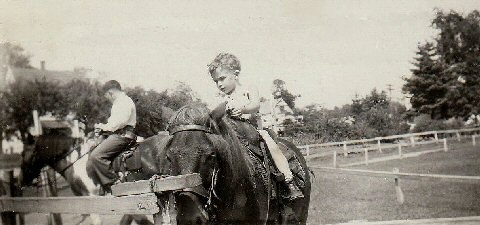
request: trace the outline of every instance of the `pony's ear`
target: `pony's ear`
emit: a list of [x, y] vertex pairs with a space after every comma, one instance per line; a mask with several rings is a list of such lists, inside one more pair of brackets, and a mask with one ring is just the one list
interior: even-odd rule
[[211, 111], [210, 116], [215, 122], [219, 122], [223, 117], [226, 113], [226, 102], [222, 102], [224, 103], [219, 104], [216, 108]]

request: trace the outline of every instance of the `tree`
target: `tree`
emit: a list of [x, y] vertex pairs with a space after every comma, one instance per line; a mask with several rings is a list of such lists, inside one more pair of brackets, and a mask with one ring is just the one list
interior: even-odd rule
[[138, 87], [131, 89], [127, 89], [127, 94], [134, 100], [137, 111], [137, 122], [136, 131], [138, 135], [145, 137], [156, 135], [160, 131], [165, 130], [168, 124], [168, 120], [173, 113], [173, 110], [177, 110], [183, 106], [194, 102], [202, 104], [190, 87], [186, 83], [181, 83], [174, 89], [169, 91], [157, 92], [152, 90], [146, 91], [142, 88]]
[[[7, 42], [3, 43], [0, 43], [0, 66], [6, 65], [15, 67], [26, 68], [33, 68], [30, 64], [30, 55], [25, 55], [23, 47]], [[8, 123], [12, 121], [10, 116], [11, 114], [11, 110], [8, 106], [7, 97], [4, 92], [6, 90], [0, 90], [0, 154], [2, 151], [2, 143], [4, 138], [8, 138], [12, 135], [13, 131], [10, 123]], [[0, 73], [4, 73], [6, 68], [0, 68]]]
[[19, 68], [34, 68], [30, 65], [30, 61], [31, 55], [24, 54], [24, 48], [19, 45], [13, 44], [9, 42], [4, 42], [6, 43], [0, 43], [0, 50], [5, 51], [8, 58], [8, 64], [11, 66]]
[[336, 107], [332, 110], [325, 109], [315, 104], [306, 106], [304, 109], [300, 109], [298, 113], [303, 116], [303, 126], [287, 126], [285, 133], [290, 136], [295, 136], [296, 139], [308, 139], [303, 143], [316, 142], [342, 141], [350, 139], [372, 138], [374, 137], [405, 133], [409, 128], [405, 121], [404, 116], [406, 109], [402, 104], [392, 101], [387, 101], [387, 95], [385, 91], [378, 92], [375, 88], [366, 96], [360, 99], [358, 95], [351, 101], [354, 103], [345, 105], [341, 107]]
[[276, 79], [273, 82], [274, 88], [273, 93], [272, 93], [275, 98], [282, 98], [289, 107], [293, 110], [295, 106], [295, 101], [297, 97], [300, 97], [300, 95], [294, 95], [292, 94], [286, 89], [284, 80]]
[[147, 137], [155, 135], [160, 131], [164, 130], [168, 122], [167, 119], [162, 116], [163, 114], [165, 101], [168, 97], [165, 92], [161, 93], [156, 92], [151, 90], [146, 92], [143, 88], [137, 87], [132, 89], [127, 89], [127, 95], [131, 97], [135, 103], [137, 112], [137, 120], [136, 133], [143, 137]]
[[406, 83], [403, 87], [403, 91], [412, 94], [410, 101], [414, 109], [419, 113], [424, 113], [429, 114], [433, 117], [436, 115], [447, 114], [444, 110], [441, 113], [439, 110], [445, 109], [444, 102], [441, 97], [445, 95], [448, 89], [445, 84], [445, 82], [440, 76], [442, 69], [434, 58], [436, 53], [434, 44], [430, 42], [426, 42], [426, 43], [418, 45], [418, 50], [416, 53], [418, 56], [414, 58], [415, 62], [413, 63], [416, 68], [412, 69], [413, 74], [411, 78], [406, 80]]
[[406, 80], [403, 90], [412, 96], [411, 101], [413, 109], [417, 114], [426, 113], [435, 119], [444, 119], [454, 117], [468, 118], [472, 113], [477, 114], [480, 110], [480, 13], [476, 10], [464, 16], [454, 11], [446, 13], [437, 9], [435, 18], [432, 21], [432, 26], [439, 31], [434, 40], [418, 46], [417, 57], [413, 59], [415, 68], [412, 71], [412, 77]]
[[32, 111], [37, 110], [40, 115], [44, 114], [48, 112], [55, 116], [64, 117], [68, 112], [67, 102], [63, 93], [62, 93], [58, 83], [47, 82], [46, 80], [39, 80], [31, 81], [19, 80], [10, 85], [10, 91], [4, 93], [9, 116], [6, 116], [12, 118], [6, 123], [15, 133], [18, 132], [22, 141], [26, 141], [27, 135], [29, 132], [29, 127], [31, 127], [33, 123]]
[[200, 99], [198, 98], [196, 93], [192, 90], [190, 86], [185, 83], [181, 82], [172, 90], [167, 90], [164, 94], [169, 97], [164, 99], [165, 103], [164, 105], [174, 110], [176, 110], [185, 105], [194, 102], [201, 103]]
[[65, 99], [67, 106], [67, 111], [71, 113], [75, 114], [75, 118], [86, 125], [86, 132], [93, 130], [96, 123], [105, 122], [109, 115], [111, 103], [103, 96], [101, 83], [96, 82], [90, 83], [90, 82], [79, 80], [73, 80], [61, 87], [61, 92], [65, 95]]
[[387, 99], [387, 95], [385, 91], [378, 92], [376, 88], [374, 88], [370, 93], [370, 95], [368, 95], [363, 99], [361, 101], [362, 107], [361, 105], [362, 109], [363, 112], [368, 111], [375, 108], [383, 108], [388, 107], [389, 103]]
[[7, 133], [8, 125], [9, 118], [8, 109], [7, 103], [5, 95], [1, 92], [0, 93], [0, 154], [2, 154], [3, 150], [3, 141], [4, 137], [8, 137]]

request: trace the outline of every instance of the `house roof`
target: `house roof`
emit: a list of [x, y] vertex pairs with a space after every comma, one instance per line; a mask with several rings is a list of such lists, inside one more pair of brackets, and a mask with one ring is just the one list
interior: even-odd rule
[[4, 89], [11, 81], [11, 77], [9, 80], [9, 75], [15, 80], [40, 80], [44, 79], [48, 81], [54, 82], [58, 82], [62, 84], [68, 83], [73, 80], [88, 80], [82, 73], [70, 71], [57, 71], [47, 70], [31, 69], [10, 67], [6, 67], [3, 71], [0, 71], [0, 89]]
[[43, 70], [35, 69], [15, 68], [11, 68], [15, 79], [26, 80], [45, 79], [48, 81], [56, 81], [62, 83], [67, 83], [73, 80], [85, 80], [88, 78], [85, 78], [82, 74], [70, 71], [61, 71]]

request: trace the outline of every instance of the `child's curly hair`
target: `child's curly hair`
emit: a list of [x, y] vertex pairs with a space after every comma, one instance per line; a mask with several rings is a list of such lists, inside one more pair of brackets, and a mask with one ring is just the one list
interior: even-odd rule
[[208, 66], [208, 69], [211, 76], [217, 69], [218, 68], [225, 69], [231, 71], [241, 70], [241, 67], [240, 62], [238, 58], [232, 54], [228, 53], [219, 53], [215, 58]]

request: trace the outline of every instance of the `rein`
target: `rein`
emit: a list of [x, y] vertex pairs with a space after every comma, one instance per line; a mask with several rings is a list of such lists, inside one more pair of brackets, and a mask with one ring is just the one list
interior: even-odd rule
[[[73, 145], [73, 147], [67, 152], [61, 155], [61, 157], [60, 157], [53, 162], [52, 164], [55, 165], [70, 155], [77, 150], [78, 147], [81, 147], [81, 144], [78, 144], [76, 143], [78, 139], [77, 139]], [[63, 169], [59, 171], [56, 172], [61, 173], [62, 173], [85, 155], [91, 152], [92, 150], [91, 148], [91, 150], [77, 158], [76, 160], [69, 165], [67, 166]]]
[[[60, 173], [60, 174], [64, 172], [69, 168], [71, 167], [78, 161], [86, 155], [90, 153], [94, 150], [96, 146], [92, 147], [91, 147], [89, 151], [86, 152], [79, 157], [74, 161], [72, 162], [64, 168], [61, 170], [57, 172]], [[56, 164], [61, 160], [67, 157], [67, 156], [73, 152], [73, 151], [72, 149], [69, 153], [59, 160], [58, 160], [54, 163]]]
[[[94, 150], [96, 146], [89, 148], [89, 151], [88, 151], [81, 155], [74, 161], [61, 170], [57, 171], [57, 172], [61, 174], [71, 167], [78, 161], [84, 157], [84, 156], [89, 154], [90, 153]], [[77, 151], [78, 146], [79, 147], [81, 148], [81, 144], [79, 144], [75, 143], [71, 150], [70, 150], [62, 155], [62, 157], [61, 157], [54, 162], [53, 165], [55, 165], [65, 158], [70, 155], [75, 151]]]

